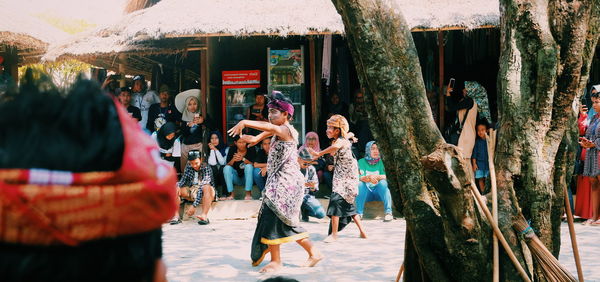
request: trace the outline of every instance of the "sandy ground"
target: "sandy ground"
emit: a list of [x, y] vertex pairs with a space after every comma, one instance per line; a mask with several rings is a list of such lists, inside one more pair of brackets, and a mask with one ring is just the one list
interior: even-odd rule
[[[297, 243], [287, 243], [282, 246], [282, 258], [285, 268], [275, 274], [259, 274], [258, 270], [268, 262], [268, 256], [259, 267], [252, 267], [250, 261], [250, 244], [256, 223], [256, 218], [246, 220], [227, 220], [215, 221], [206, 226], [199, 226], [194, 220], [185, 221], [181, 224], [172, 226], [164, 225], [164, 256], [168, 269], [168, 281], [259, 281], [269, 277], [281, 275], [294, 278], [300, 281], [394, 281], [402, 261], [404, 246], [405, 220], [399, 219], [385, 223], [380, 220], [368, 220], [364, 221], [369, 239], [358, 238], [358, 228], [353, 224], [340, 233], [340, 241], [330, 244], [323, 243], [328, 227], [328, 221], [320, 220], [302, 224], [311, 234], [311, 239], [327, 257], [314, 268], [304, 268], [299, 266], [306, 260], [306, 253]], [[600, 281], [600, 227], [583, 226], [576, 224], [580, 252], [586, 281]], [[560, 260], [575, 276], [576, 272], [567, 225], [562, 225], [562, 248]]]

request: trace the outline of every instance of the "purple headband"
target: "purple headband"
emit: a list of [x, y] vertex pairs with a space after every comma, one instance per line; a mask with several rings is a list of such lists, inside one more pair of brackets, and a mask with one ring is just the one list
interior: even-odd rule
[[268, 103], [267, 107], [269, 108], [273, 108], [278, 110], [288, 112], [289, 116], [293, 116], [294, 112], [294, 108], [293, 105], [281, 100], [272, 100], [272, 101]]

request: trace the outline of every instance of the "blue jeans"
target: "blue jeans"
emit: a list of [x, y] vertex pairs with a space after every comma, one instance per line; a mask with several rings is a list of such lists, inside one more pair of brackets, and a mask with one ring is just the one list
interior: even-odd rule
[[254, 168], [253, 175], [254, 183], [257, 185], [261, 192], [263, 191], [265, 186], [266, 180], [266, 175], [264, 178], [261, 174], [261, 168]]
[[325, 213], [324, 209], [320, 203], [313, 195], [308, 194], [304, 196], [303, 202], [301, 207], [302, 217], [307, 220], [309, 215], [310, 216], [315, 217], [320, 219], [324, 217]]
[[229, 193], [233, 192], [233, 185], [245, 185], [245, 191], [251, 191], [253, 184], [253, 171], [254, 167], [250, 164], [246, 164], [244, 168], [244, 180], [239, 176], [237, 172], [232, 166], [226, 165], [223, 169], [223, 173], [227, 190]]
[[391, 203], [392, 205], [391, 194], [389, 190], [387, 180], [380, 180], [378, 184], [371, 188], [368, 188], [365, 182], [359, 181], [359, 192], [355, 200], [358, 214], [363, 214], [365, 203], [371, 201], [383, 201], [385, 214], [391, 214], [392, 210]]

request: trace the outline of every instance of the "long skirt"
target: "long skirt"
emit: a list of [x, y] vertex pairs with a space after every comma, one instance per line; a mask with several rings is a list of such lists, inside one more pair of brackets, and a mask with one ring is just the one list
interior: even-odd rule
[[[333, 191], [332, 193], [327, 211], [327, 216], [338, 216], [339, 218], [338, 232], [342, 230], [349, 224], [352, 222], [352, 217], [357, 214], [354, 204], [349, 203], [339, 194]], [[332, 226], [330, 221], [328, 234], [332, 234]]]
[[591, 184], [588, 176], [577, 175], [577, 187], [575, 209], [575, 215], [576, 215], [582, 218], [589, 219], [593, 217], [592, 211], [591, 194]]
[[260, 264], [268, 252], [269, 245], [278, 245], [284, 243], [300, 240], [309, 237], [309, 233], [303, 228], [299, 226], [289, 226], [282, 222], [268, 206], [263, 202], [259, 214], [258, 221], [252, 242], [251, 253], [252, 265], [256, 266]]

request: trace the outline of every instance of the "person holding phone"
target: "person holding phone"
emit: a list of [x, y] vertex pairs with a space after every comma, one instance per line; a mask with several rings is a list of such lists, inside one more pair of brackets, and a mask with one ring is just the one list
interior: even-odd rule
[[[592, 118], [587, 128], [584, 136], [579, 138], [579, 143], [585, 151], [585, 155], [583, 175], [588, 177], [591, 184], [591, 201], [592, 217], [585, 222], [586, 225], [600, 225], [600, 163], [599, 156], [600, 150], [598, 149], [600, 146], [600, 126], [598, 126], [600, 122], [600, 114], [595, 114]], [[591, 95], [592, 105], [593, 108], [596, 113], [600, 113], [600, 93], [596, 92]]]
[[208, 123], [200, 113], [200, 102], [198, 97], [194, 96], [186, 97], [181, 119], [182, 124], [181, 137], [181, 156], [180, 160], [181, 168], [185, 168], [188, 160], [187, 157], [190, 150], [197, 150], [203, 153], [203, 135]]

